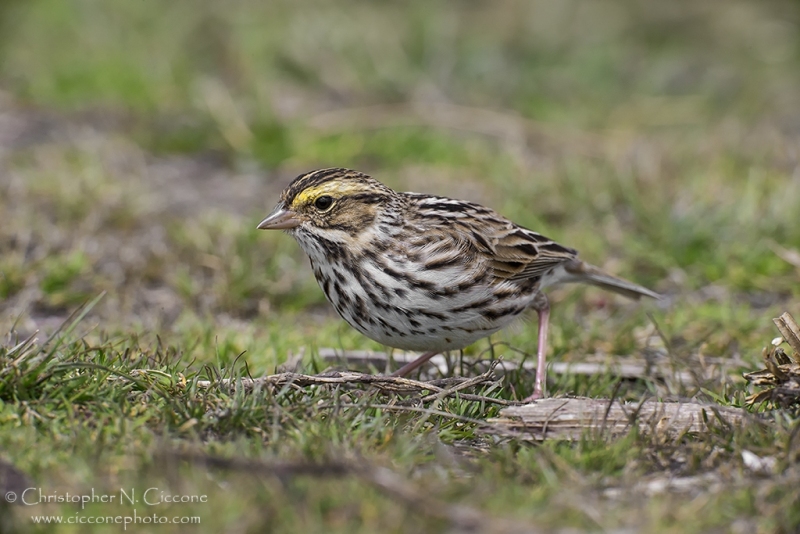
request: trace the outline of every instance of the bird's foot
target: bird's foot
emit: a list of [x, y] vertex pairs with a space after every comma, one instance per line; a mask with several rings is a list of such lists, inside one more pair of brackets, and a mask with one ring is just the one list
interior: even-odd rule
[[542, 399], [544, 396], [543, 392], [539, 390], [535, 390], [532, 394], [522, 400], [523, 403], [527, 403]]

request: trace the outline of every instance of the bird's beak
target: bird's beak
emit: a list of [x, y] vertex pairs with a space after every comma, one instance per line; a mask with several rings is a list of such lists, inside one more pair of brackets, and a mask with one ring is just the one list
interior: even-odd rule
[[281, 202], [273, 211], [273, 212], [260, 222], [257, 227], [259, 229], [291, 229], [300, 225], [300, 221], [296, 217], [296, 213], [284, 207]]

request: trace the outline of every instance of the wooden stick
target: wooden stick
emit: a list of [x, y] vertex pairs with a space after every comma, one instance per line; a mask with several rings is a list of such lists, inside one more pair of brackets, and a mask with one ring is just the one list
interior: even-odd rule
[[800, 328], [792, 316], [789, 312], [785, 312], [780, 317], [772, 319], [773, 321], [785, 340], [792, 348], [795, 352], [800, 353]]
[[449, 386], [445, 388], [438, 385], [441, 381], [424, 382], [401, 377], [368, 374], [348, 371], [344, 372], [337, 371], [316, 375], [310, 375], [288, 372], [256, 378], [221, 379], [216, 381], [206, 380], [198, 380], [196, 384], [198, 388], [206, 389], [216, 386], [234, 388], [240, 385], [248, 390], [258, 386], [280, 387], [291, 386], [303, 387], [317, 385], [352, 385], [359, 384], [372, 385], [383, 390], [399, 393], [410, 393], [427, 391], [432, 393], [422, 398], [422, 402], [428, 402], [437, 398], [457, 396], [465, 400], [505, 405], [511, 405], [512, 401], [475, 394], [463, 393], [463, 389], [481, 385], [498, 383], [493, 373], [496, 363], [479, 376], [468, 378], [451, 378], [444, 382]]
[[668, 402], [644, 401], [633, 405], [618, 400], [578, 398], [550, 398], [519, 406], [512, 406], [502, 409], [498, 417], [487, 421], [495, 426], [488, 433], [502, 435], [508, 429], [515, 434], [524, 433], [528, 439], [538, 441], [549, 439], [575, 440], [587, 435], [606, 435], [617, 436], [628, 432], [634, 424], [644, 433], [656, 432], [674, 436], [690, 432], [706, 432], [709, 427], [707, 421], [716, 420], [728, 426], [736, 426], [744, 420], [746, 412], [735, 408], [691, 402]]

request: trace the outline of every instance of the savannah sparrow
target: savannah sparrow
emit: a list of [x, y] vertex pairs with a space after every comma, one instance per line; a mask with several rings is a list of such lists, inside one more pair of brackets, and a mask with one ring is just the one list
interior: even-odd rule
[[313, 272], [324, 293], [343, 319], [362, 334], [387, 346], [425, 353], [393, 374], [402, 377], [438, 353], [462, 348], [505, 327], [530, 306], [537, 311], [539, 321], [538, 360], [534, 391], [526, 401], [544, 396], [545, 360], [549, 305], [542, 289], [561, 282], [585, 282], [635, 299], [643, 296], [658, 298], [659, 294], [606, 273], [578, 259], [576, 251], [517, 225], [490, 209], [471, 202], [423, 194], [396, 192], [364, 173], [331, 167], [298, 176], [282, 193], [276, 209], [258, 225], [258, 229], [282, 229], [293, 236], [310, 259]]

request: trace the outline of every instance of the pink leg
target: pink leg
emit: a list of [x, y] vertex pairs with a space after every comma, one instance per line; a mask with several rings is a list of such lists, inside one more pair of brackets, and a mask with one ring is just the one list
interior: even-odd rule
[[538, 335], [537, 365], [534, 391], [531, 395], [524, 399], [523, 402], [528, 402], [539, 399], [544, 397], [545, 393], [546, 379], [546, 360], [547, 336], [550, 310], [548, 301], [544, 294], [540, 294], [537, 298], [533, 305], [537, 312], [539, 324]]
[[408, 363], [390, 375], [394, 377], [404, 377], [425, 363], [429, 360], [436, 355], [440, 353], [435, 351], [434, 351], [425, 353], [414, 360]]

